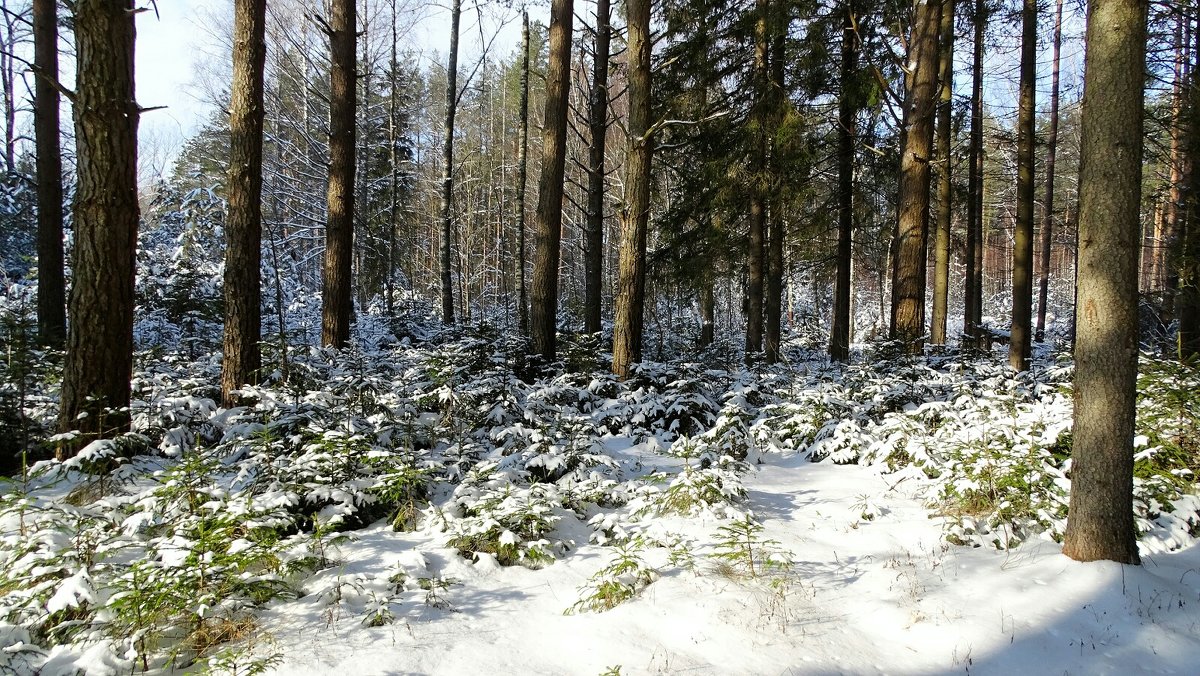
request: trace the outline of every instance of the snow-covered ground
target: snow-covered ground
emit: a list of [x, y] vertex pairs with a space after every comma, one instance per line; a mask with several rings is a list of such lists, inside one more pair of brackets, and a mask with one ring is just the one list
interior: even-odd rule
[[[744, 477], [748, 507], [764, 529], [756, 536], [788, 562], [755, 575], [710, 556], [719, 550], [720, 527], [732, 521], [712, 517], [657, 517], [640, 522], [649, 540], [680, 543], [694, 555], [690, 564], [669, 564], [665, 547], [647, 546], [641, 554], [656, 578], [635, 597], [607, 611], [567, 613], [592, 575], [614, 557], [613, 548], [587, 544], [588, 531], [563, 533], [580, 545], [544, 568], [499, 567], [489, 555], [472, 562], [447, 546], [441, 532], [397, 533], [384, 524], [372, 525], [338, 548], [340, 563], [309, 580], [302, 599], [270, 605], [252, 642], [259, 656], [275, 654], [274, 671], [280, 674], [907, 674], [1196, 674], [1200, 664], [1200, 546], [1153, 554], [1154, 542], [1143, 542], [1144, 567], [1073, 562], [1050, 539], [1032, 539], [1011, 551], [946, 545], [943, 526], [918, 496], [920, 478], [902, 479], [870, 467], [822, 462], [771, 454]], [[451, 581], [447, 589], [395, 591], [394, 576], [403, 569], [408, 577]], [[382, 604], [393, 617], [381, 626], [366, 626]], [[647, 452], [644, 460], [649, 466], [659, 457]]]

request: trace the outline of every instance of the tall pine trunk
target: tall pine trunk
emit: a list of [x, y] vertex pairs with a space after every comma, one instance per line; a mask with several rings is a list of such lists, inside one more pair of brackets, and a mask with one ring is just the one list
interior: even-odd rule
[[852, 245], [854, 214], [854, 146], [856, 139], [856, 117], [859, 106], [856, 77], [858, 66], [858, 41], [856, 26], [855, 4], [853, 0], [845, 0], [839, 77], [840, 83], [837, 148], [838, 168], [838, 230], [836, 275], [833, 318], [830, 345], [830, 358], [839, 361], [848, 361], [851, 329], [851, 297]]
[[937, 91], [938, 33], [940, 26], [941, 0], [917, 0], [909, 46], [907, 88], [905, 98], [899, 183], [895, 259], [893, 270], [893, 303], [891, 311], [891, 337], [901, 342], [904, 353], [920, 355], [923, 351], [924, 335], [926, 271], [925, 267], [928, 233], [933, 125]]
[[1192, 157], [1185, 151], [1185, 130], [1188, 115], [1184, 105], [1190, 96], [1189, 56], [1188, 58], [1190, 20], [1185, 12], [1179, 12], [1175, 36], [1176, 41], [1171, 113], [1168, 191], [1164, 214], [1162, 253], [1163, 263], [1161, 267], [1165, 269], [1161, 320], [1164, 326], [1169, 326], [1176, 316], [1176, 296], [1180, 286], [1179, 259], [1183, 242], [1183, 223], [1185, 211], [1183, 192], [1189, 177]]
[[968, 197], [965, 263], [966, 271], [964, 287], [964, 343], [974, 348], [981, 347], [980, 339], [982, 315], [983, 255], [985, 242], [983, 235], [983, 198], [984, 190], [983, 159], [983, 47], [987, 18], [986, 0], [975, 0], [973, 23], [974, 32], [972, 76], [971, 117], [968, 158]]
[[[1200, 107], [1200, 84], [1194, 72], [1186, 79], [1185, 92], [1187, 102], [1181, 123], [1182, 151], [1181, 164], [1183, 168], [1181, 172], [1183, 188], [1181, 194], [1183, 212], [1179, 218], [1181, 222], [1174, 267], [1177, 275], [1177, 293], [1176, 310], [1178, 317], [1177, 357], [1182, 361], [1193, 361], [1200, 357]], [[1194, 53], [1200, 53], [1200, 30], [1195, 35]]]
[[613, 372], [622, 379], [628, 377], [632, 365], [641, 361], [645, 286], [646, 252], [653, 140], [651, 136], [651, 71], [650, 0], [626, 0], [629, 78], [628, 95], [629, 99], [628, 142], [626, 165], [626, 194], [622, 218], [618, 286], [615, 302], [613, 360]]
[[32, 17], [34, 40], [34, 61], [38, 76], [35, 81], [34, 120], [35, 129], [37, 194], [38, 326], [39, 340], [44, 344], [56, 347], [62, 346], [66, 332], [65, 305], [62, 163], [60, 141], [60, 97], [54, 81], [58, 76], [57, 0], [33, 0]]
[[1062, 553], [1079, 561], [1108, 560], [1132, 564], [1139, 563], [1132, 500], [1133, 478], [1133, 447], [1138, 347], [1137, 277], [1143, 136], [1143, 86], [1145, 65], [1147, 0], [1093, 0], [1088, 8], [1080, 158], [1079, 269], [1074, 387], [1074, 415], [1070, 506]]
[[442, 316], [444, 324], [453, 324], [455, 320], [452, 266], [453, 218], [453, 152], [458, 90], [457, 85], [457, 66], [461, 10], [461, 0], [452, 0], [450, 44], [446, 78], [446, 104], [443, 129], [441, 197], [440, 211], [441, 227], [440, 267], [442, 304]]
[[605, 180], [605, 143], [608, 126], [608, 76], [611, 30], [609, 0], [596, 0], [596, 32], [594, 45], [592, 81], [589, 96], [588, 124], [590, 135], [587, 195], [587, 210], [585, 226], [585, 288], [584, 317], [586, 334], [601, 331], [602, 288]]
[[785, 3], [780, 0], [774, 0], [770, 6], [769, 85], [770, 122], [769, 130], [773, 139], [769, 146], [768, 174], [772, 195], [768, 201], [767, 272], [765, 283], [765, 314], [764, 349], [766, 363], [773, 364], [781, 361], [782, 295], [782, 283], [784, 271], [784, 255], [785, 223], [783, 203], [780, 193], [782, 189], [781, 151], [778, 145], [777, 132], [785, 118], [787, 101], [785, 85], [784, 52], [788, 16]]
[[327, 199], [328, 207], [326, 245], [323, 275], [322, 345], [344, 348], [349, 341], [351, 316], [353, 308], [351, 277], [355, 173], [356, 55], [356, 0], [334, 0], [331, 6], [330, 28], [331, 67], [329, 156], [330, 160]]
[[763, 350], [763, 322], [766, 255], [765, 248], [767, 212], [765, 183], [767, 146], [766, 139], [769, 36], [767, 26], [770, 0], [756, 0], [756, 13], [754, 79], [755, 97], [751, 164], [753, 168], [749, 193], [748, 274], [746, 305], [746, 326], [745, 355], [748, 362], [752, 359], [752, 355]]
[[75, 111], [78, 182], [73, 215], [75, 239], [66, 354], [59, 420], [60, 431], [81, 430], [83, 438], [59, 449], [60, 457], [78, 449], [78, 443], [128, 430], [133, 347], [134, 280], [139, 207], [137, 196], [137, 130], [140, 112], [134, 91], [134, 56], [135, 32], [133, 4], [128, 0], [77, 0], [74, 6], [77, 61]]
[[517, 214], [517, 240], [518, 258], [517, 263], [518, 305], [518, 315], [519, 331], [522, 336], [529, 336], [529, 318], [526, 279], [526, 199], [528, 156], [529, 64], [529, 20], [527, 11], [522, 11], [520, 92], [519, 103], [519, 136], [518, 141], [516, 210]]
[[261, 337], [261, 258], [262, 212], [261, 208], [263, 145], [265, 36], [265, 0], [236, 0], [233, 41], [233, 75], [230, 106], [230, 150], [228, 176], [226, 231], [227, 240], [224, 276], [224, 299], [225, 319], [221, 387], [223, 404], [229, 408], [237, 403], [233, 392], [244, 384], [256, 384], [261, 361], [259, 344]]
[[954, 20], [955, 0], [943, 0], [940, 33], [939, 79], [940, 91], [937, 113], [937, 156], [939, 165], [938, 188], [938, 208], [934, 241], [935, 259], [934, 272], [933, 305], [931, 319], [931, 344], [943, 347], [946, 343], [948, 298], [949, 292], [949, 270], [951, 250], [952, 190], [951, 159]]
[[1057, 0], [1056, 6], [1052, 53], [1052, 79], [1049, 129], [1047, 139], [1046, 180], [1044, 210], [1041, 237], [1042, 258], [1040, 262], [1040, 280], [1035, 338], [1039, 342], [1044, 341], [1047, 311], [1049, 280], [1051, 265], [1053, 221], [1055, 168], [1057, 148], [1059, 119], [1060, 67], [1063, 0]]
[[539, 200], [535, 220], [535, 249], [531, 298], [531, 336], [534, 351], [549, 363], [556, 358], [556, 318], [558, 306], [558, 281], [562, 219], [563, 185], [565, 167], [573, 8], [573, 0], [552, 0], [549, 33], [549, 58], [547, 67], [541, 174], [539, 180]]
[[1020, 372], [1028, 369], [1031, 355], [1031, 327], [1033, 260], [1034, 179], [1034, 138], [1037, 38], [1037, 0], [1023, 0], [1022, 23], [1022, 41], [1018, 113], [1016, 212], [1012, 268], [1012, 313], [1009, 365]]

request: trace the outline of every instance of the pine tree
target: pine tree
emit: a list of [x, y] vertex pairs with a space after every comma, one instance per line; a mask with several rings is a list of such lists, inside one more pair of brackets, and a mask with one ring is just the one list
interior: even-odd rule
[[60, 98], [58, 88], [58, 59], [57, 0], [34, 0], [32, 4], [32, 18], [34, 37], [34, 61], [38, 76], [35, 83], [34, 116], [36, 151], [36, 173], [38, 200], [37, 218], [38, 222], [37, 252], [38, 264], [38, 332], [41, 343], [57, 347], [63, 344], [66, 328], [63, 229], [63, 205], [62, 164], [60, 142]]
[[237, 404], [232, 392], [246, 383], [255, 383], [260, 366], [261, 312], [261, 220], [263, 117], [265, 42], [265, 0], [239, 0], [235, 5], [233, 65], [230, 111], [230, 151], [226, 227], [227, 240], [224, 276], [224, 340], [221, 385], [223, 404], [228, 407]]
[[[86, 439], [108, 436], [128, 429], [133, 347], [134, 268], [139, 212], [137, 193], [137, 130], [140, 113], [134, 93], [134, 12], [131, 0], [77, 0], [74, 6], [75, 35], [77, 56], [75, 106], [78, 183], [73, 216], [75, 232], [66, 358], [64, 369], [59, 424], [61, 431], [80, 430]], [[78, 448], [75, 443], [59, 448], [60, 457]]]
[[353, 240], [355, 168], [356, 50], [356, 0], [334, 0], [326, 31], [329, 38], [331, 59], [330, 78], [329, 178], [327, 195], [328, 215], [322, 291], [322, 342], [324, 346], [345, 347], [349, 341], [351, 316], [353, 310], [351, 268]]
[[550, 55], [547, 73], [541, 174], [539, 181], [539, 198], [535, 226], [535, 248], [531, 300], [531, 334], [534, 351], [549, 363], [556, 357], [556, 342], [561, 228], [562, 222], [563, 183], [565, 167], [573, 8], [573, 0], [551, 0]]
[[1079, 261], [1074, 390], [1074, 416], [1070, 504], [1063, 553], [1079, 561], [1108, 560], [1131, 564], [1139, 563], [1132, 506], [1133, 448], [1138, 348], [1137, 278], [1143, 133], [1143, 78], [1129, 75], [1145, 71], [1147, 0], [1095, 0], [1088, 7], [1080, 174]]

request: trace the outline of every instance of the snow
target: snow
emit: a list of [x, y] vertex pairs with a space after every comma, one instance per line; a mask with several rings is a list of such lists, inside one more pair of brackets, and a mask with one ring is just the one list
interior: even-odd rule
[[413, 594], [398, 596], [390, 606], [396, 621], [381, 627], [363, 627], [364, 604], [346, 593], [333, 602], [319, 593], [272, 605], [263, 614], [258, 650], [280, 655], [277, 674], [599, 674], [619, 665], [621, 674], [664, 673], [724, 674], [1133, 673], [1193, 674], [1200, 651], [1200, 546], [1149, 555], [1143, 567], [1073, 562], [1053, 540], [1033, 539], [1010, 551], [952, 546], [943, 541], [944, 528], [916, 493], [916, 485], [870, 467], [813, 463], [796, 456], [770, 455], [744, 479], [748, 506], [764, 526], [761, 536], [789, 552], [790, 570], [781, 583], [736, 576], [713, 562], [717, 518], [661, 517], [641, 525], [645, 530], [693, 540], [694, 570], [659, 563], [661, 576], [634, 598], [607, 612], [565, 615], [592, 574], [612, 558], [611, 548], [585, 543], [555, 563], [536, 570], [499, 566], [487, 555], [475, 564], [445, 546], [441, 533], [396, 533], [379, 523], [340, 548], [341, 565], [318, 576], [325, 586], [346, 583], [366, 594], [399, 569], [455, 581], [445, 593], [449, 608], [432, 607]]

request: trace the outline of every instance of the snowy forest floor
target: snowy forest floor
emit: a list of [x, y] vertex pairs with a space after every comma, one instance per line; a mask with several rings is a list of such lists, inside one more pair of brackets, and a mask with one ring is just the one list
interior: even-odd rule
[[[909, 486], [871, 468], [810, 462], [794, 456], [769, 458], [746, 478], [747, 502], [764, 527], [758, 537], [785, 554], [786, 566], [755, 575], [713, 556], [724, 552], [723, 521], [706, 518], [661, 518], [645, 525], [652, 537], [685, 539], [693, 562], [689, 567], [665, 566], [637, 597], [607, 612], [567, 614], [592, 576], [615, 557], [608, 548], [587, 544], [556, 564], [537, 570], [466, 561], [434, 535], [398, 535], [377, 524], [340, 549], [341, 563], [307, 582], [305, 598], [271, 607], [263, 616], [263, 650], [278, 653], [277, 674], [875, 674], [1073, 674], [1194, 673], [1200, 656], [1200, 547], [1149, 555], [1142, 570], [1109, 563], [1081, 564], [1065, 558], [1056, 543], [1036, 540], [1009, 551], [951, 546], [943, 542], [943, 528]], [[455, 581], [433, 607], [419, 600], [396, 606], [396, 620], [374, 629], [362, 625], [371, 592], [400, 568], [412, 574]], [[657, 457], [635, 446], [624, 450], [652, 464]], [[650, 567], [669, 555], [652, 549], [643, 555]]]
[[[833, 365], [793, 345], [788, 366], [745, 369], [733, 350], [718, 348], [691, 360], [645, 364], [625, 383], [604, 372], [603, 351], [589, 339], [564, 341], [561, 365], [543, 370], [526, 363], [519, 340], [485, 328], [458, 330], [346, 351], [293, 350], [286, 383], [277, 372], [244, 393], [247, 406], [218, 407], [219, 358], [152, 351], [139, 355], [130, 434], [89, 444], [72, 460], [36, 462], [0, 489], [0, 673], [91, 674], [192, 671], [244, 674], [674, 674], [1195, 673], [1200, 656], [1200, 506], [1194, 475], [1200, 467], [1200, 371], [1146, 356], [1140, 370], [1134, 504], [1144, 566], [1073, 562], [1060, 554], [1070, 483], [1072, 362], [1060, 353], [1040, 352], [1030, 373], [1017, 375], [992, 356], [946, 355], [914, 360], [860, 353], [854, 366]], [[34, 443], [51, 443], [57, 394], [54, 355], [28, 353], [1, 371], [0, 425]]]

